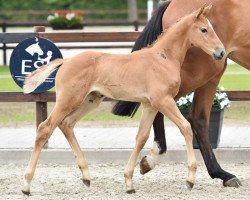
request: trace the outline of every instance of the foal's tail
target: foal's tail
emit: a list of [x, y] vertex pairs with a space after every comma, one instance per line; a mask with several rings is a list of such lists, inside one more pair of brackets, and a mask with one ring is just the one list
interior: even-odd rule
[[[142, 32], [136, 41], [134, 46], [131, 52], [139, 50], [153, 43], [162, 32], [162, 18], [165, 11], [171, 2], [169, 1], [162, 3], [155, 12], [151, 19], [150, 20], [147, 24]], [[114, 106], [112, 110], [112, 113], [116, 115], [125, 116], [129, 116], [133, 117], [133, 116], [139, 107], [141, 103], [122, 101], [118, 101]]]
[[26, 93], [30, 93], [32, 92], [49, 77], [52, 73], [64, 63], [65, 59], [56, 59], [49, 63], [50, 64], [45, 65], [34, 71], [25, 78], [25, 82], [23, 88], [23, 92]]

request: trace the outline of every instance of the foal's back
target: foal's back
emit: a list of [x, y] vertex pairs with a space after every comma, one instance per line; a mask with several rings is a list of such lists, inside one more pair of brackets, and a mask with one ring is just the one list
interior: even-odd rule
[[60, 67], [57, 76], [57, 82], [67, 82], [69, 85], [69, 80], [71, 80], [72, 84], [82, 82], [90, 83], [92, 85], [88, 92], [97, 91], [105, 96], [116, 99], [136, 101], [143, 102], [148, 100], [148, 89], [152, 82], [162, 82], [166, 87], [167, 85], [166, 80], [170, 81], [166, 77], [170, 75], [177, 74], [175, 69], [168, 67], [170, 61], [167, 59], [162, 59], [161, 55], [160, 55], [151, 48], [147, 48], [142, 50], [128, 54], [116, 54], [102, 53], [94, 51], [89, 51], [81, 53], [69, 60]]

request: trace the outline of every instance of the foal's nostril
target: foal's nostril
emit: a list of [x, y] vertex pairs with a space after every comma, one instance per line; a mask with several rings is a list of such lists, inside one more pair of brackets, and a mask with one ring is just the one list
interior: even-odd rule
[[216, 48], [213, 54], [213, 56], [216, 60], [220, 60], [224, 57], [225, 53], [225, 50], [222, 48]]
[[223, 49], [220, 54], [220, 55], [222, 59], [225, 54], [225, 51]]

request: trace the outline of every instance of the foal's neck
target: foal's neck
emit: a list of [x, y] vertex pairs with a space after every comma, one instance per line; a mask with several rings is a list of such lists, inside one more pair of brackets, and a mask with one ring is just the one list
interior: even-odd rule
[[190, 42], [189, 41], [189, 29], [192, 22], [191, 22], [189, 18], [185, 18], [174, 25], [167, 30], [167, 32], [162, 35], [152, 48], [157, 49], [157, 50], [165, 53], [167, 58], [168, 58], [179, 63], [181, 67], [184, 60], [187, 51], [191, 46]]

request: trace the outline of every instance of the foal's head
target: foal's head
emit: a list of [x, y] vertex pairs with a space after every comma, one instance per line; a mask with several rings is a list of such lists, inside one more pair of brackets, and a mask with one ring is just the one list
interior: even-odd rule
[[208, 6], [203, 6], [203, 7], [192, 14], [193, 15], [192, 17], [194, 21], [193, 25], [191, 27], [190, 32], [189, 39], [192, 45], [200, 48], [208, 54], [212, 56], [213, 56], [213, 58], [217, 60], [221, 60], [225, 54], [225, 50], [223, 45], [222, 43], [216, 34], [210, 22], [205, 16], [210, 10], [212, 6]]

